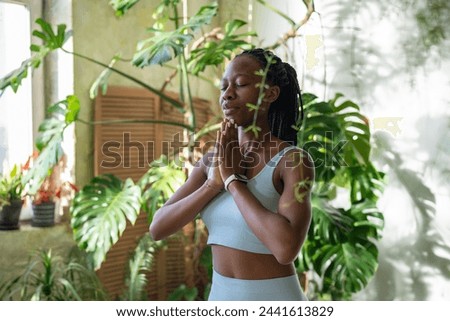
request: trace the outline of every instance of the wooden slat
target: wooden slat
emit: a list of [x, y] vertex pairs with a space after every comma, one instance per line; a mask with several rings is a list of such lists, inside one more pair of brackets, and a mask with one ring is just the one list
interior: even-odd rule
[[[95, 162], [94, 171], [95, 175], [110, 173], [115, 175], [122, 179], [130, 177], [136, 182], [148, 169], [148, 164], [163, 153], [168, 153], [170, 144], [179, 141], [183, 142], [183, 131], [181, 127], [150, 123], [127, 123], [125, 124], [100, 124], [95, 126]], [[144, 89], [110, 86], [106, 94], [97, 96], [95, 103], [95, 121], [130, 120], [154, 120], [154, 119], [184, 122], [184, 115], [152, 93]], [[147, 291], [149, 300], [167, 300], [168, 295], [183, 283], [193, 284], [194, 274], [192, 261], [189, 257], [193, 255], [191, 246], [186, 246], [186, 237], [178, 237], [168, 239], [168, 246], [156, 253], [152, 270], [148, 275], [148, 282]], [[118, 299], [125, 289], [124, 280], [129, 257], [136, 246], [139, 238], [148, 233], [148, 221], [145, 213], [141, 213], [134, 225], [128, 224], [122, 236], [108, 253], [105, 261], [98, 272], [99, 276], [112, 299]], [[195, 99], [195, 103], [198, 119], [198, 127], [202, 126], [212, 118], [207, 100]], [[176, 95], [172, 93], [167, 94], [176, 99]]]

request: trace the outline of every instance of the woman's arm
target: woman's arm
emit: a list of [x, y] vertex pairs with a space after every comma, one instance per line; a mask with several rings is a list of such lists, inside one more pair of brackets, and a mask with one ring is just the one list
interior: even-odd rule
[[281, 179], [283, 183], [283, 191], [280, 198], [278, 206], [278, 212], [274, 213], [265, 208], [249, 190], [245, 184], [235, 181], [230, 184], [228, 188], [245, 220], [253, 232], [272, 253], [281, 264], [289, 264], [294, 261], [299, 252], [307, 234], [310, 225], [311, 217], [310, 192], [314, 176], [313, 164], [304, 153], [297, 151], [289, 152], [283, 157], [278, 166], [281, 166], [280, 177], [275, 179]]
[[179, 230], [195, 218], [198, 213], [220, 192], [220, 188], [210, 182], [206, 175], [207, 161], [212, 154], [206, 154], [197, 164], [194, 168], [188, 179], [172, 196], [155, 214], [150, 226], [150, 234], [154, 240], [159, 240], [167, 237]]

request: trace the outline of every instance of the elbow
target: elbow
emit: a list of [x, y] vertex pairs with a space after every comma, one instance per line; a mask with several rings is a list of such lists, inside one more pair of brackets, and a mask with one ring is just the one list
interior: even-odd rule
[[156, 241], [160, 240], [161, 239], [160, 236], [157, 231], [154, 227], [152, 223], [149, 228], [149, 233], [152, 239]]
[[293, 263], [298, 255], [298, 253], [294, 254], [296, 255], [281, 255], [275, 256], [275, 257], [279, 264], [284, 265], [289, 265]]
[[155, 221], [152, 221], [149, 228], [149, 233], [151, 237], [154, 241], [158, 241], [164, 238], [164, 237], [161, 232], [161, 231], [158, 227], [158, 223], [157, 225]]
[[279, 264], [284, 265], [289, 265], [293, 263], [297, 257], [300, 251], [299, 247], [297, 246], [287, 246], [289, 247], [284, 246], [278, 251], [274, 254], [275, 257]]

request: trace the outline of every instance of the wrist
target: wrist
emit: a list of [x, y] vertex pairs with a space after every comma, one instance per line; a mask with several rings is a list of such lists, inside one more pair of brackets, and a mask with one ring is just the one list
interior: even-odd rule
[[246, 186], [246, 182], [240, 181], [238, 180], [234, 180], [228, 184], [227, 191], [231, 193], [236, 188], [238, 188]]
[[215, 192], [218, 193], [222, 192], [224, 190], [223, 186], [218, 186], [217, 184], [213, 184], [210, 180], [206, 180], [205, 183], [205, 185], [207, 189]]
[[228, 191], [228, 188], [230, 184], [236, 181], [242, 183], [247, 184], [248, 180], [247, 177], [241, 174], [231, 174], [224, 182], [224, 189]]

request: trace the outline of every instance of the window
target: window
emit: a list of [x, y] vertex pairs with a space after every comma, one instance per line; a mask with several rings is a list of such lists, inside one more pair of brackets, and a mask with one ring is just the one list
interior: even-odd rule
[[[43, 96], [39, 88], [43, 88], [42, 71], [33, 72], [33, 76], [24, 80], [16, 94], [9, 87], [0, 99], [0, 172], [6, 172], [16, 164], [23, 164], [32, 153], [34, 136], [33, 126], [37, 113], [32, 110], [42, 105], [41, 101]], [[6, 1], [0, 0], [0, 78], [20, 66], [21, 62], [30, 57], [31, 23], [41, 12], [40, 1]]]

